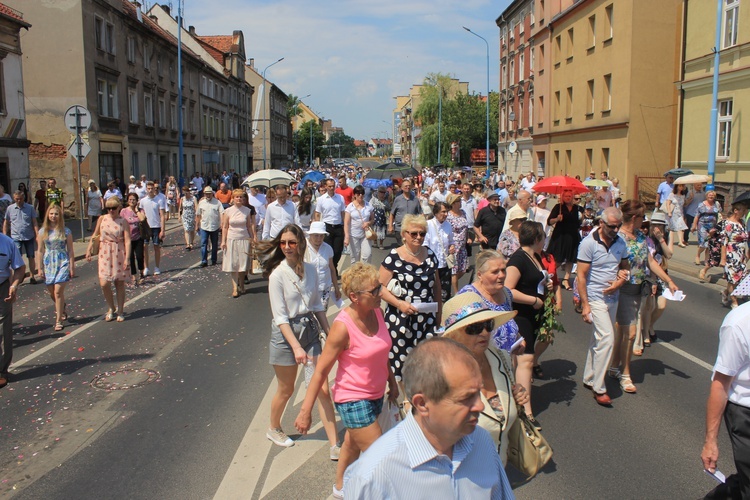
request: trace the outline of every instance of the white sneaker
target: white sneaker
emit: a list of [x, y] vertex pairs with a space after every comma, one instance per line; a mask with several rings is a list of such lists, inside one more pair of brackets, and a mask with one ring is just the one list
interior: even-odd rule
[[332, 498], [336, 499], [337, 500], [343, 500], [344, 498], [344, 494], [343, 490], [340, 490], [336, 488], [335, 484], [334, 483], [332, 490]]
[[275, 444], [279, 446], [288, 448], [294, 445], [294, 441], [290, 438], [280, 429], [267, 429], [266, 437], [270, 440]]
[[330, 460], [333, 461], [338, 461], [339, 459], [340, 454], [341, 450], [339, 446], [335, 445], [330, 448]]
[[161, 273], [160, 269], [157, 267], [155, 267], [153, 273], [156, 277], [156, 275], [160, 275]]
[[146, 277], [148, 276], [150, 271], [148, 270], [150, 269], [146, 268], [143, 271], [143, 276]]

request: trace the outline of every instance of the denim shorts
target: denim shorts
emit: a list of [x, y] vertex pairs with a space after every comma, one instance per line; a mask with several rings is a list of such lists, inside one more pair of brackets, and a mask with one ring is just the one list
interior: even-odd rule
[[18, 240], [14, 240], [14, 241], [19, 252], [22, 256], [25, 253], [28, 258], [34, 258], [36, 246], [36, 241], [33, 239], [29, 240], [22, 241]]
[[147, 239], [144, 239], [144, 244], [147, 245], [152, 242], [155, 246], [160, 246], [163, 240], [162, 241], [159, 237], [161, 230], [161, 227], [151, 228], [151, 237]]
[[357, 429], [366, 427], [374, 423], [382, 411], [383, 405], [383, 398], [372, 400], [360, 400], [334, 404], [345, 428], [352, 429]]

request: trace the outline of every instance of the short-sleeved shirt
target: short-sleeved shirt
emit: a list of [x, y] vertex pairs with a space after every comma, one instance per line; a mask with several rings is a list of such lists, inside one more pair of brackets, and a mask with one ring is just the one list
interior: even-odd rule
[[27, 241], [35, 239], [34, 225], [37, 215], [32, 205], [25, 202], [21, 208], [15, 202], [6, 209], [5, 219], [9, 222], [11, 230], [11, 238], [15, 241]]
[[348, 206], [352, 202], [353, 196], [353, 189], [350, 185], [345, 188], [340, 187], [335, 189], [335, 194], [339, 194], [343, 197], [345, 205]]
[[326, 193], [318, 198], [315, 207], [315, 211], [321, 214], [320, 220], [326, 224], [335, 225], [342, 225], [343, 221], [342, 214], [346, 208], [345, 198], [339, 194], [334, 193], [333, 198]]
[[659, 197], [658, 206], [665, 202], [670, 193], [672, 193], [673, 189], [673, 185], [668, 184], [666, 181], [660, 183], [657, 189], [657, 193]]
[[308, 241], [304, 259], [306, 263], [314, 265], [317, 272], [319, 288], [320, 291], [328, 291], [333, 284], [329, 261], [334, 255], [332, 247], [323, 241], [317, 252]]
[[0, 233], [0, 283], [5, 282], [12, 275], [13, 271], [25, 265], [22, 256], [12, 239], [4, 234]]
[[221, 216], [224, 212], [223, 204], [215, 198], [209, 201], [205, 198], [199, 202], [196, 213], [196, 217], [200, 216], [200, 229], [210, 232], [219, 231], [221, 224]]
[[116, 197], [122, 200], [123, 198], [121, 191], [117, 188], [113, 189], [115, 190], [108, 190], [104, 193], [103, 197], [105, 201], [109, 199], [109, 198]]
[[125, 219], [129, 226], [130, 230], [130, 235], [131, 241], [135, 241], [141, 239], [140, 226], [140, 221], [138, 217], [137, 213], [128, 207], [126, 207], [121, 210], [120, 215]]
[[161, 228], [161, 211], [167, 211], [167, 204], [166, 199], [162, 194], [158, 194], [152, 198], [147, 196], [139, 200], [139, 208], [145, 212], [148, 224], [150, 228]]
[[475, 214], [477, 209], [477, 202], [471, 195], [468, 200], [462, 197], [461, 198], [461, 207], [465, 214], [468, 223], [470, 227], [473, 227], [475, 218]]
[[627, 256], [630, 266], [630, 277], [627, 283], [638, 285], [648, 278], [649, 272], [648, 260], [649, 252], [647, 242], [647, 238], [642, 232], [638, 231], [635, 234], [635, 239], [629, 239], [624, 234], [619, 237], [625, 241], [627, 249]]
[[351, 222], [350, 229], [350, 236], [357, 238], [362, 238], [365, 236], [365, 232], [362, 226], [363, 223], [369, 221], [373, 210], [369, 204], [365, 204], [361, 209], [355, 206], [354, 203], [350, 203], [346, 208], [346, 213], [349, 213]]
[[35, 198], [37, 202], [38, 212], [42, 215], [46, 213], [47, 204], [46, 191], [42, 189], [38, 189], [35, 194]]
[[717, 357], [713, 372], [718, 372], [733, 378], [728, 391], [728, 400], [741, 406], [750, 408], [750, 303], [745, 303], [731, 311], [725, 318], [720, 328], [719, 335], [720, 339]]
[[264, 240], [275, 238], [282, 229], [289, 224], [295, 224], [300, 225], [299, 213], [292, 201], [287, 199], [283, 205], [279, 203], [279, 200], [274, 201], [267, 206], [263, 216], [264, 220], [262, 238]]
[[506, 212], [504, 208], [498, 207], [497, 211], [493, 211], [491, 207], [487, 206], [478, 211], [477, 217], [474, 223], [474, 227], [481, 228], [482, 233], [488, 240], [488, 247], [494, 249], [497, 247], [499, 239], [503, 229], [506, 217]]
[[590, 264], [589, 274], [586, 278], [587, 284], [587, 290], [589, 301], [596, 301], [617, 302], [618, 293], [609, 294], [605, 297], [602, 291], [610, 286], [612, 282], [616, 280], [621, 261], [628, 259], [627, 247], [625, 241], [618, 235], [609, 247], [601, 238], [598, 228], [589, 234], [579, 245], [578, 252], [578, 262]]
[[446, 201], [448, 194], [450, 194], [448, 190], [447, 189], [443, 191], [436, 190], [430, 194], [429, 199], [430, 201], [437, 202], [446, 202]]
[[63, 200], [63, 193], [62, 189], [58, 188], [48, 188], [46, 191], [46, 200], [48, 206], [54, 204], [60, 205]]
[[414, 194], [410, 192], [410, 197], [408, 200], [402, 195], [395, 197], [391, 206], [391, 214], [394, 219], [394, 225], [399, 229], [404, 216], [408, 214], [419, 215], [421, 212], [420, 202]]

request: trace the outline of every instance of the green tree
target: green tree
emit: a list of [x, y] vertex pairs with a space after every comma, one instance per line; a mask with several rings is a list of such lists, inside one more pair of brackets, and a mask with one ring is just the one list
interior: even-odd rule
[[[344, 158], [354, 157], [356, 154], [356, 148], [354, 145], [354, 138], [351, 137], [342, 132], [336, 132], [331, 135], [328, 144], [332, 146], [330, 149], [331, 151], [331, 156], [338, 156]], [[336, 144], [340, 144], [340, 148], [335, 146]]]
[[322, 147], [326, 142], [325, 137], [322, 131], [322, 127], [315, 120], [309, 120], [301, 125], [298, 131], [294, 133], [294, 138], [297, 149], [297, 156], [304, 163], [308, 164], [311, 162], [310, 155], [310, 146], [311, 126], [312, 128], [313, 159], [325, 156], [325, 151]]
[[302, 115], [303, 111], [299, 108], [299, 104], [302, 102], [299, 97], [289, 93], [287, 101], [287, 117], [291, 120], [296, 116]]

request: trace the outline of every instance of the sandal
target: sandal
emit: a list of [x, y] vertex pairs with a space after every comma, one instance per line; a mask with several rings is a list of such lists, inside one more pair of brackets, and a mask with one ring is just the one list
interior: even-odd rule
[[105, 315], [105, 320], [106, 322], [110, 322], [114, 320], [115, 319], [115, 315], [114, 311], [109, 310]]
[[64, 327], [62, 322], [57, 322], [54, 327], [54, 331], [58, 331], [56, 332], [62, 331]]
[[627, 393], [634, 394], [637, 392], [636, 386], [632, 382], [631, 376], [624, 374], [620, 376], [620, 385], [622, 390]]
[[657, 342], [657, 338], [656, 334], [649, 334], [650, 343], [652, 344]]
[[68, 315], [66, 309], [67, 304], [65, 303], [64, 303], [62, 316], [61, 317], [62, 321], [66, 321], [68, 319]]
[[563, 288], [569, 291], [573, 289], [572, 288], [569, 283], [569, 279], [564, 279], [560, 281]]
[[706, 278], [706, 268], [703, 268], [699, 273], [699, 280], [702, 282], [704, 282]]
[[621, 375], [620, 369], [615, 367], [610, 367], [608, 370], [608, 375], [610, 378], [619, 379]]
[[633, 350], [633, 355], [636, 356], [642, 356], [643, 354], [643, 350], [641, 349], [637, 350]]
[[544, 374], [542, 369], [540, 365], [534, 365], [532, 369], [533, 374], [535, 379], [542, 379], [544, 378]]
[[124, 313], [121, 313], [117, 315], [117, 322], [123, 322], [125, 321], [125, 317]]

